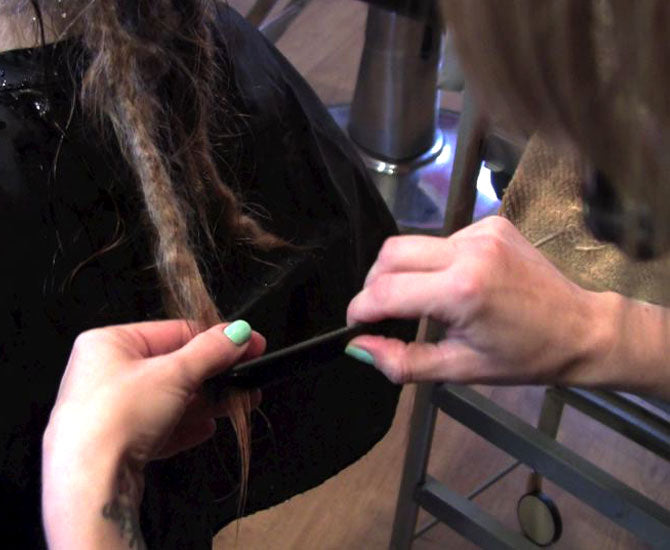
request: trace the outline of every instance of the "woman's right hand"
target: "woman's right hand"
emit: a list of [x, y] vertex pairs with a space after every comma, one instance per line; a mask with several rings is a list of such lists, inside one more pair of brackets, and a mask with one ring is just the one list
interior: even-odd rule
[[424, 381], [446, 381], [460, 383], [581, 383], [600, 375], [593, 372], [608, 354], [614, 336], [617, 294], [585, 291], [566, 278], [504, 218], [493, 216], [474, 224], [447, 238], [420, 236], [393, 237], [387, 241], [367, 277], [364, 288], [352, 301], [348, 310], [348, 323], [373, 322], [388, 318], [415, 318], [427, 316], [446, 325], [444, 340], [435, 344], [413, 343], [367, 335], [354, 339], [348, 348], [349, 353], [376, 366], [395, 382]]

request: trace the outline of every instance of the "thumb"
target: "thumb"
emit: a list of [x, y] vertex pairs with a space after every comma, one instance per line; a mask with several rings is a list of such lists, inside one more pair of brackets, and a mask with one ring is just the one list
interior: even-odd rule
[[468, 377], [464, 369], [468, 364], [472, 365], [473, 353], [468, 347], [444, 341], [438, 343], [406, 342], [396, 339], [367, 335], [356, 338], [350, 342], [345, 351], [349, 355], [378, 369], [392, 382], [400, 384], [429, 381], [438, 382], [459, 382]]
[[166, 360], [183, 389], [190, 391], [198, 389], [205, 380], [218, 373], [227, 370], [244, 356], [255, 350], [254, 355], [261, 353], [265, 344], [263, 337], [253, 332], [247, 321], [239, 320], [232, 323], [217, 325], [203, 332], [198, 334], [182, 347], [172, 353], [161, 357], [161, 363]]

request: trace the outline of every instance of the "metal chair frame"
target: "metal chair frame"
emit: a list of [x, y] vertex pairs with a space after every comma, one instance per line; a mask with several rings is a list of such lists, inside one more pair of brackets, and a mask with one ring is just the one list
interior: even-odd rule
[[248, 13], [246, 17], [249, 22], [258, 27], [270, 42], [276, 43], [305, 8], [312, 0], [290, 0], [284, 8], [276, 15], [268, 20], [268, 16], [280, 0], [257, 0]]
[[[557, 442], [555, 438], [565, 402], [665, 458], [670, 457], [670, 423], [625, 396], [609, 392], [591, 392], [569, 388], [547, 388], [538, 428], [533, 427], [470, 388], [438, 384], [419, 384], [416, 391], [402, 479], [397, 504], [390, 547], [395, 550], [410, 549], [414, 539], [437, 522], [415, 531], [419, 509], [422, 508], [469, 540], [485, 548], [522, 549], [539, 547], [517, 532], [512, 532], [470, 500], [523, 462], [536, 472], [530, 479], [539, 487], [543, 475], [616, 523], [627, 529], [654, 548], [670, 548], [670, 512]], [[456, 494], [426, 473], [438, 409], [447, 414], [518, 460], [466, 497]], [[485, 128], [466, 89], [443, 233], [446, 237], [471, 222], [476, 189], [475, 184], [485, 149]], [[435, 341], [444, 333], [441, 327], [426, 322], [420, 339]]]

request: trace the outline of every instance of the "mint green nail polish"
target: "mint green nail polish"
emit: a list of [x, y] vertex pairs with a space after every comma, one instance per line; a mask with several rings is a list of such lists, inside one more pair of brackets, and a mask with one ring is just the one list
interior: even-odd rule
[[358, 347], [352, 345], [348, 345], [345, 349], [345, 353], [350, 356], [357, 360], [370, 365], [374, 365], [375, 361], [373, 356], [368, 352]]
[[236, 345], [241, 346], [250, 340], [252, 333], [252, 329], [248, 322], [241, 320], [237, 320], [224, 329], [224, 334]]

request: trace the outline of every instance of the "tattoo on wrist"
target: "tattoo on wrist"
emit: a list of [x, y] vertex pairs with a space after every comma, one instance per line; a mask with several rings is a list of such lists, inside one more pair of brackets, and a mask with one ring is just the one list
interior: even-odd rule
[[119, 476], [117, 495], [102, 507], [102, 517], [117, 524], [121, 538], [127, 540], [129, 548], [133, 550], [146, 550], [146, 546], [141, 532], [139, 520], [139, 497], [140, 489], [137, 484], [128, 468], [123, 466]]

